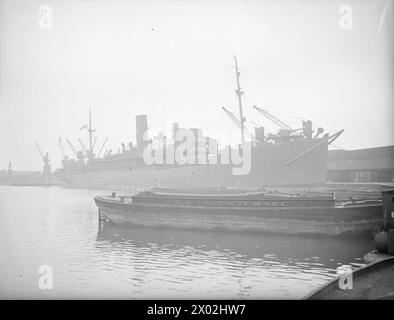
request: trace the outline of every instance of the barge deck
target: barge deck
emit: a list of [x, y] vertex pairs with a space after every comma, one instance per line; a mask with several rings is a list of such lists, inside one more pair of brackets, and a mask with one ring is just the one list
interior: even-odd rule
[[331, 196], [323, 195], [280, 195], [261, 193], [214, 193], [210, 194], [194, 193], [165, 192], [161, 190], [156, 192], [149, 191], [139, 193], [133, 196], [118, 196], [114, 194], [94, 197], [96, 204], [99, 209], [100, 215], [117, 225], [137, 225], [151, 227], [169, 227], [187, 229], [215, 230], [219, 229], [233, 231], [318, 235], [330, 236], [367, 234], [379, 228], [383, 223], [382, 205], [381, 200], [338, 202]]

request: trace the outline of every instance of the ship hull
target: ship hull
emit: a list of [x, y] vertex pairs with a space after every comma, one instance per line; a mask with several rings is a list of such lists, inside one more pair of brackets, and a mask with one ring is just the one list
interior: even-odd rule
[[220, 230], [244, 232], [273, 233], [328, 236], [349, 235], [358, 235], [368, 233], [381, 226], [383, 214], [381, 204], [345, 206], [315, 207], [273, 207], [257, 208], [226, 207], [180, 206], [172, 206], [142, 205], [113, 200], [108, 197], [96, 196], [95, 201], [99, 209], [100, 216], [110, 221], [116, 225], [125, 226], [167, 227], [185, 229], [210, 230]]
[[[115, 161], [99, 160], [87, 165], [84, 169], [78, 172], [61, 172], [59, 178], [70, 186], [88, 188], [116, 190], [133, 190], [151, 187], [177, 188], [184, 187], [249, 187], [291, 185], [303, 185], [324, 184], [326, 179], [327, 142], [316, 139], [302, 140], [284, 144], [265, 144], [261, 147], [252, 149], [250, 171], [241, 175], [235, 175], [233, 171], [235, 166], [231, 164], [224, 164], [168, 165], [147, 165], [126, 159], [120, 159]], [[321, 143], [317, 148], [289, 164], [290, 161], [307, 150]]]

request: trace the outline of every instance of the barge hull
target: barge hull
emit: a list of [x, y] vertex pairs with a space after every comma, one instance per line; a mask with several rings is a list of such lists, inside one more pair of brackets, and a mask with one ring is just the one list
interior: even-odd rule
[[343, 235], [356, 235], [370, 233], [375, 229], [380, 227], [382, 223], [382, 205], [377, 205], [321, 208], [316, 207], [284, 208], [257, 208], [253, 210], [242, 208], [217, 208], [154, 206], [137, 205], [104, 200], [97, 196], [95, 200], [101, 214], [117, 225], [129, 226], [136, 225], [150, 227], [162, 227], [205, 230], [220, 230], [250, 232], [296, 234], [332, 236]]

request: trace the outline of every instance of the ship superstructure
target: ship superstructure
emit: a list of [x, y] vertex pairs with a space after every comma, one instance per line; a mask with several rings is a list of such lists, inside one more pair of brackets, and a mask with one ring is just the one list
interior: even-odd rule
[[[239, 119], [230, 111], [223, 107], [224, 111], [239, 128], [241, 135], [241, 143], [237, 148], [226, 146], [221, 149], [214, 137], [205, 137], [202, 130], [197, 128], [188, 129], [195, 138], [192, 152], [195, 160], [187, 162], [176, 161], [177, 149], [184, 141], [175, 139], [182, 130], [178, 123], [173, 123], [171, 137], [160, 134], [154, 137], [147, 137], [148, 127], [148, 115], [136, 115], [136, 145], [123, 143], [117, 151], [109, 149], [103, 150], [106, 140], [95, 155], [95, 142], [97, 137], [93, 140], [92, 117], [89, 109], [89, 124], [85, 126], [89, 135], [89, 149], [85, 148], [81, 140], [82, 151], [77, 151], [68, 139], [76, 159], [64, 159], [62, 169], [58, 171], [58, 177], [70, 186], [110, 189], [133, 189], [155, 187], [177, 188], [182, 187], [248, 187], [282, 185], [325, 184], [328, 147], [343, 131], [330, 135], [320, 128], [313, 132], [311, 120], [302, 121], [302, 127], [294, 129], [265, 109], [258, 106], [253, 107], [258, 114], [265, 117], [280, 128], [276, 134], [266, 134], [263, 126], [256, 127], [252, 135], [245, 127], [242, 100], [243, 91], [240, 84], [240, 73], [236, 57], [234, 56], [236, 80], [236, 92], [239, 110]], [[241, 155], [250, 154], [250, 169], [240, 174], [234, 174], [234, 164], [223, 160], [235, 150]], [[150, 163], [143, 157], [147, 149], [162, 153], [161, 161]], [[250, 141], [246, 139], [245, 135], [254, 137]]]

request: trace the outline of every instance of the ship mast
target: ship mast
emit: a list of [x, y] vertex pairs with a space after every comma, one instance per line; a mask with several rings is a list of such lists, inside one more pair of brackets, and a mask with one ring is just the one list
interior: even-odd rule
[[235, 91], [238, 97], [239, 110], [240, 116], [241, 131], [242, 143], [242, 148], [244, 145], [244, 122], [245, 120], [243, 116], [242, 100], [242, 96], [243, 92], [241, 89], [240, 82], [239, 77], [240, 79], [240, 72], [238, 68], [238, 65], [236, 56], [234, 54], [235, 68], [236, 74], [237, 88]]
[[89, 158], [93, 158], [93, 152], [92, 137], [92, 133], [96, 130], [92, 129], [91, 114], [91, 108], [89, 108], [89, 125], [88, 129], [89, 137], [89, 154], [88, 156]]

